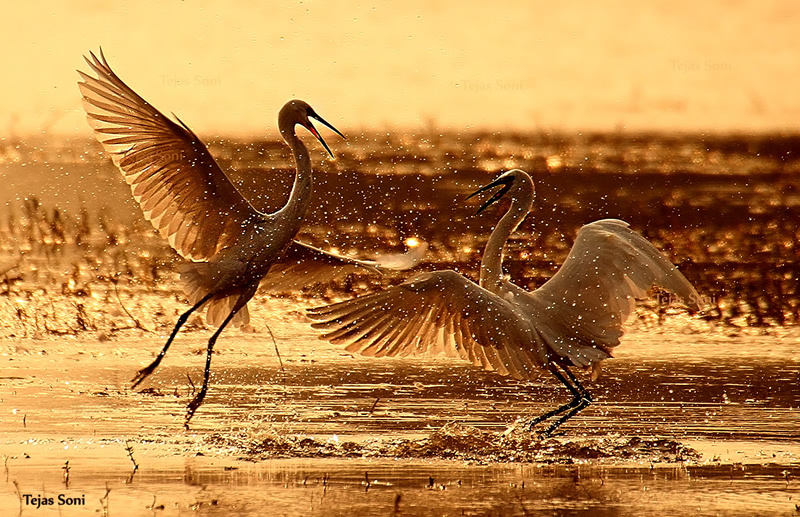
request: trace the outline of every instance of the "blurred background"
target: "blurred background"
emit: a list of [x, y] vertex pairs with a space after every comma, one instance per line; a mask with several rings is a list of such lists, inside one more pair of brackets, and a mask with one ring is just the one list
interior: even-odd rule
[[275, 113], [286, 100], [296, 96], [307, 100], [341, 129], [407, 130], [416, 128], [548, 130], [793, 131], [800, 118], [800, 5], [790, 0], [754, 1], [727, 0], [634, 2], [621, 0], [601, 2], [483, 1], [323, 2], [174, 1], [108, 2], [93, 0], [71, 0], [60, 2], [16, 2], [5, 6], [0, 79], [0, 138], [37, 134], [87, 135], [74, 69], [85, 68], [81, 55], [102, 46], [112, 67], [131, 86], [162, 111], [175, 113], [201, 136], [255, 137], [275, 132]]

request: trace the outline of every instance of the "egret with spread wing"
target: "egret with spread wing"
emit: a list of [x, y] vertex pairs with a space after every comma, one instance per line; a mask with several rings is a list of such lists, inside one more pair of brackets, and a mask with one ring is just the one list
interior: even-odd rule
[[635, 308], [635, 299], [644, 296], [650, 287], [657, 285], [674, 293], [693, 309], [699, 309], [699, 296], [687, 279], [650, 243], [619, 220], [606, 219], [587, 224], [581, 228], [564, 264], [550, 280], [531, 293], [510, 282], [502, 273], [503, 249], [507, 240], [527, 215], [533, 202], [534, 189], [532, 179], [522, 170], [512, 170], [475, 192], [472, 196], [496, 187], [502, 187], [480, 207], [479, 213], [506, 194], [512, 198], [511, 206], [491, 234], [482, 258], [479, 285], [450, 269], [417, 275], [404, 283], [377, 293], [327, 306], [309, 309], [309, 316], [317, 321], [313, 326], [326, 332], [322, 337], [334, 343], [348, 345], [346, 350], [376, 357], [438, 353], [467, 360], [490, 371], [522, 380], [531, 380], [542, 367], [551, 372], [572, 394], [571, 402], [529, 421], [530, 428], [544, 420], [554, 419], [544, 433], [548, 435], [593, 400], [569, 367], [592, 367], [611, 356], [611, 350], [619, 344], [624, 322]]
[[262, 213], [249, 203], [215, 161], [204, 144], [183, 122], [170, 120], [131, 89], [112, 71], [101, 51], [99, 57], [92, 53], [86, 61], [97, 78], [79, 71], [83, 80], [78, 83], [87, 117], [96, 137], [122, 173], [145, 216], [183, 258], [192, 261], [181, 265], [181, 280], [192, 307], [181, 315], [162, 350], [152, 363], [138, 372], [132, 382], [135, 388], [156, 369], [182, 325], [194, 311], [207, 306], [207, 322], [218, 327], [208, 342], [203, 385], [188, 406], [187, 424], [205, 397], [208, 387], [212, 351], [217, 338], [228, 324], [243, 325], [250, 321], [247, 306], [263, 278], [269, 286], [304, 286], [303, 277], [313, 275], [316, 280], [329, 280], [358, 268], [374, 270], [379, 263], [341, 257], [293, 240], [303, 221], [312, 190], [312, 170], [309, 152], [295, 132], [295, 125], [302, 125], [315, 136], [332, 157], [331, 151], [310, 120], [315, 119], [344, 138], [342, 134], [322, 118], [303, 100], [291, 100], [281, 109], [278, 119], [279, 132], [292, 151], [297, 171], [288, 201], [275, 213]]

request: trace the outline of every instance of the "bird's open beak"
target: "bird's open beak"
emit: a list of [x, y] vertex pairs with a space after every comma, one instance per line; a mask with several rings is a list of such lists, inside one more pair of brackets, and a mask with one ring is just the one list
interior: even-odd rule
[[481, 212], [500, 199], [510, 190], [514, 180], [513, 176], [505, 174], [492, 182], [480, 188], [468, 196], [466, 199], [469, 199], [477, 195], [500, 185], [504, 186], [492, 195], [478, 210], [475, 214], [480, 214]]
[[[334, 155], [320, 134], [309, 120], [308, 126], [305, 126], [320, 142], [332, 158], [334, 158]], [[308, 116], [315, 119], [322, 124], [330, 129], [345, 140], [347, 138], [333, 126], [317, 114], [314, 112], [309, 112]]]

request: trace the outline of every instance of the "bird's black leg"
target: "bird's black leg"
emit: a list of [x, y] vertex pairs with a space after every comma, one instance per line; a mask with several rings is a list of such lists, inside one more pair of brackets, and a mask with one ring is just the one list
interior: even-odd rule
[[567, 367], [560, 366], [570, 379], [565, 378], [555, 364], [551, 364], [549, 368], [552, 374], [566, 386], [573, 395], [573, 399], [569, 402], [558, 408], [545, 414], [535, 418], [528, 423], [528, 429], [531, 430], [536, 424], [562, 414], [566, 413], [549, 426], [542, 434], [547, 437], [556, 429], [570, 418], [590, 404], [593, 400], [591, 396]]
[[186, 322], [191, 314], [198, 309], [210, 299], [214, 293], [209, 293], [187, 311], [180, 316], [166, 343], [160, 353], [152, 363], [146, 367], [139, 370], [131, 382], [133, 382], [132, 388], [135, 388], [149, 376], [157, 368], [167, 351], [179, 330]]
[[233, 318], [238, 311], [243, 307], [247, 300], [241, 304], [238, 303], [226, 318], [217, 330], [208, 341], [207, 354], [204, 373], [204, 380], [201, 389], [188, 405], [187, 414], [184, 425], [188, 430], [188, 425], [195, 412], [202, 403], [206, 394], [210, 375], [210, 371], [213, 348], [217, 339], [223, 330]]
[[568, 403], [561, 406], [556, 409], [539, 416], [530, 421], [528, 425], [531, 430], [535, 425], [552, 417], [560, 414], [576, 406], [581, 397], [581, 392], [569, 381], [560, 373], [556, 366], [552, 365], [548, 368], [553, 375], [561, 381], [569, 390], [573, 394], [573, 399]]
[[573, 407], [549, 426], [543, 434], [547, 436], [551, 435], [556, 428], [557, 428], [580, 411], [590, 405], [593, 400], [591, 396], [567, 367], [561, 366], [561, 367], [571, 380], [578, 393], [571, 403], [569, 404], [574, 406]]

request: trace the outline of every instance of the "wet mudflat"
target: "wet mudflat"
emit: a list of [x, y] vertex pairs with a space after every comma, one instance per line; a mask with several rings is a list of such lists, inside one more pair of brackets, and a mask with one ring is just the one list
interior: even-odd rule
[[[663, 295], [640, 305], [623, 342], [595, 382], [578, 372], [597, 401], [547, 440], [525, 430], [523, 420], [564, 403], [569, 395], [546, 374], [530, 384], [509, 380], [459, 362], [433, 358], [374, 360], [355, 357], [318, 338], [301, 310], [401, 281], [406, 276], [358, 277], [279, 298], [258, 294], [251, 304], [252, 328], [226, 331], [216, 345], [210, 394], [187, 430], [183, 429], [184, 410], [201, 376], [206, 341], [212, 331], [201, 318], [192, 319], [155, 375], [135, 391], [129, 379], [159, 351], [177, 315], [187, 308], [174, 269], [179, 259], [141, 218], [116, 170], [84, 143], [4, 150], [2, 177], [10, 189], [0, 195], [7, 208], [0, 223], [0, 452], [4, 463], [0, 500], [2, 515], [686, 515], [797, 515], [800, 502], [800, 297], [797, 292], [800, 206], [796, 137], [690, 137], [595, 135], [580, 137], [471, 135], [352, 138], [336, 163], [321, 164], [315, 204], [301, 237], [314, 244], [360, 254], [400, 251], [409, 236], [427, 240], [431, 251], [419, 270], [451, 268], [474, 277], [483, 245], [497, 214], [476, 216], [465, 195], [504, 168], [521, 167], [532, 173], [538, 189], [535, 209], [508, 247], [506, 269], [518, 284], [534, 288], [551, 275], [566, 254], [578, 225], [603, 217], [622, 217], [664, 250], [709, 301], [707, 311], [693, 315]], [[268, 209], [279, 202], [281, 188], [257, 188], [266, 177], [288, 188], [287, 156], [279, 142], [222, 143], [211, 148], [258, 207]], [[69, 497], [74, 504], [35, 506], [34, 497]]]

